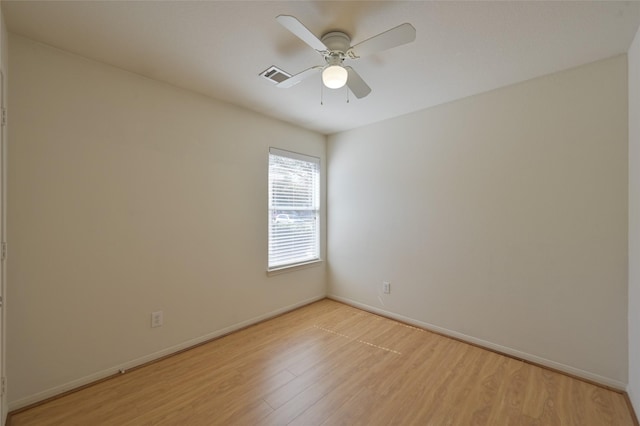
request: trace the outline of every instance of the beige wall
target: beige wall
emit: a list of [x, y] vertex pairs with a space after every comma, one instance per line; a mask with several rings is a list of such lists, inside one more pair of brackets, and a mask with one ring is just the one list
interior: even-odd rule
[[[190, 344], [326, 295], [325, 266], [319, 266], [267, 277], [267, 184], [268, 146], [274, 146], [320, 157], [324, 166], [326, 138], [320, 134], [294, 127], [211, 99], [69, 54], [12, 35], [10, 39], [11, 101], [9, 200], [9, 237], [12, 242], [9, 264], [10, 299], [8, 344], [9, 402], [12, 409]], [[164, 327], [150, 329], [150, 312], [164, 310]]]
[[[7, 173], [6, 166], [6, 154], [7, 136], [6, 126], [0, 130], [2, 133], [2, 147], [0, 147], [0, 161], [1, 165], [0, 170], [0, 183], [2, 202], [2, 212], [0, 216], [0, 239], [6, 242], [6, 177]], [[0, 9], [0, 69], [4, 77], [4, 89], [2, 103], [6, 108], [7, 104], [8, 57], [8, 35], [2, 11]], [[2, 359], [0, 366], [1, 371], [0, 376], [6, 377], [6, 309], [0, 309], [2, 333], [1, 335]], [[0, 273], [2, 276], [2, 291], [3, 301], [6, 302], [6, 262], [2, 262]], [[0, 421], [4, 426], [7, 414], [7, 394], [6, 392], [1, 396], [2, 414]], [[2, 306], [7, 306], [4, 302]]]
[[[333, 297], [624, 389], [627, 381], [627, 65], [624, 55], [332, 136], [328, 148], [329, 294]], [[391, 281], [391, 295], [381, 295], [382, 280]]]
[[640, 413], [640, 118], [640, 29], [628, 53], [629, 119], [629, 286], [628, 303], [629, 315], [628, 319], [629, 329], [629, 384], [628, 393], [637, 413]]

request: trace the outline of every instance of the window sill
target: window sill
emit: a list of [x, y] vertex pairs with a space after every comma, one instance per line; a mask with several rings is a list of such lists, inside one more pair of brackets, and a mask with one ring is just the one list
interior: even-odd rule
[[293, 272], [298, 270], [305, 269], [312, 267], [320, 266], [323, 262], [323, 259], [319, 259], [301, 263], [279, 267], [267, 270], [267, 276], [271, 276], [289, 272]]

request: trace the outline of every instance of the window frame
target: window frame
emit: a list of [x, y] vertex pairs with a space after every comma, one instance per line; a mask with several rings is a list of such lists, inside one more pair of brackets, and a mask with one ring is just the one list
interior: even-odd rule
[[[322, 245], [321, 222], [322, 200], [321, 201], [322, 183], [322, 175], [321, 158], [314, 156], [295, 152], [269, 146], [267, 170], [267, 194], [268, 198], [267, 207], [268, 222], [267, 251], [267, 274], [284, 272], [298, 269], [322, 262]], [[274, 224], [273, 219], [274, 211], [282, 210], [275, 207], [272, 202], [271, 155], [315, 164], [316, 172], [312, 185], [314, 204], [314, 208], [309, 211], [314, 211], [315, 229], [315, 256], [311, 258], [300, 259], [289, 263], [277, 263], [272, 266], [271, 249], [273, 228]]]

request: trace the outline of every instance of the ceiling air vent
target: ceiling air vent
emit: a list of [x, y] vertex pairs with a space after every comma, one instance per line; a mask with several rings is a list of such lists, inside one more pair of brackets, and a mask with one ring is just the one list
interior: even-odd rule
[[280, 69], [275, 66], [272, 66], [267, 69], [259, 74], [259, 75], [263, 77], [269, 81], [275, 84], [279, 83], [291, 77], [292, 75]]

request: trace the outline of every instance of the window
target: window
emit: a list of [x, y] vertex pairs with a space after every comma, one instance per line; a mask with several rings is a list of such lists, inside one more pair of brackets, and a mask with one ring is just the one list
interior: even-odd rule
[[268, 269], [274, 270], [309, 262], [319, 260], [320, 247], [319, 242], [319, 214], [320, 160], [317, 158], [281, 150], [270, 148], [269, 157], [269, 230]]

